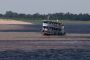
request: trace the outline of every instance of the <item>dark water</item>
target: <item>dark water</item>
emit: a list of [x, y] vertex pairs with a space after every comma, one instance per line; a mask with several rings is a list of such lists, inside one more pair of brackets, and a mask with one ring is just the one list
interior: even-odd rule
[[39, 50], [29, 51], [27, 52], [22, 50], [10, 51], [12, 50], [4, 51], [0, 51], [0, 60], [90, 60], [90, 49], [54, 49], [46, 50], [42, 49], [44, 50]]
[[65, 31], [69, 33], [85, 33], [89, 34], [90, 32], [90, 24], [66, 24], [65, 27]]
[[[90, 24], [65, 24], [65, 31], [68, 33], [90, 33]], [[20, 25], [24, 28], [23, 29], [19, 29], [17, 28], [13, 30], [12, 29], [10, 30], [11, 29], [5, 30], [0, 30], [0, 32], [40, 32], [42, 27], [42, 25]], [[18, 26], [19, 26], [19, 25], [18, 24]]]

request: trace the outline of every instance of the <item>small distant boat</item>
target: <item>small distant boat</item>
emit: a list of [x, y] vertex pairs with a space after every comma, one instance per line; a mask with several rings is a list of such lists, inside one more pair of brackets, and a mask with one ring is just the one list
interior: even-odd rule
[[44, 19], [42, 26], [42, 34], [45, 35], [65, 35], [64, 24], [60, 22], [57, 20], [58, 21], [45, 20]]

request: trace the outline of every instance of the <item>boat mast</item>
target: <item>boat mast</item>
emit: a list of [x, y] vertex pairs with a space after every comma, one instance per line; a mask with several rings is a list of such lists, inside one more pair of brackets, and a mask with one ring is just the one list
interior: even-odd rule
[[47, 19], [48, 20], [50, 20], [50, 14], [48, 14]]

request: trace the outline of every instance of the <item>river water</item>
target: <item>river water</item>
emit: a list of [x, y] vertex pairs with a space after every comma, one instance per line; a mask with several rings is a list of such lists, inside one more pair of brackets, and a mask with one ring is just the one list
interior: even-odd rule
[[[21, 41], [12, 41], [14, 40], [9, 41], [5, 40], [1, 40], [0, 43], [0, 47], [1, 45], [0, 49], [3, 48], [8, 49], [6, 48], [11, 48], [9, 49], [13, 48], [14, 45], [14, 48], [19, 48], [19, 49], [12, 51], [14, 50], [0, 51], [0, 60], [90, 60], [90, 48], [87, 48], [90, 46], [89, 42], [90, 44], [90, 41], [32, 41], [34, 40], [30, 41], [32, 40], [26, 41], [27, 40]], [[42, 27], [42, 25], [0, 25], [0, 32], [40, 32]], [[65, 31], [68, 33], [85, 33], [90, 34], [90, 24], [65, 24]], [[45, 49], [40, 50], [30, 51], [27, 52], [23, 50], [20, 49], [23, 48], [21, 49], [29, 48], [30, 50], [30, 47], [35, 46], [34, 48], [42, 46], [43, 48], [43, 46], [47, 46], [47, 47], [51, 45], [52, 46], [64, 46], [65, 44], [69, 47], [72, 46], [76, 47], [76, 48], [81, 45], [83, 48], [84, 46], [88, 49], [54, 49], [48, 50], [50, 49], [43, 50]], [[83, 44], [84, 43], [86, 44]]]
[[[1, 29], [3, 27], [7, 26], [7, 25], [0, 25], [0, 26], [2, 26], [2, 27], [0, 27], [0, 32], [40, 32], [41, 31], [42, 25], [40, 25], [38, 24], [38, 25], [27, 25], [26, 24], [25, 25], [23, 24], [23, 25], [9, 25], [9, 26], [13, 26], [14, 29], [10, 29], [8, 28], [8, 29]], [[67, 33], [86, 33], [86, 34], [89, 34], [90, 33], [90, 24], [65, 24], [65, 30]], [[19, 26], [19, 27], [15, 27], [15, 26]], [[21, 27], [23, 27], [21, 28]], [[19, 28], [20, 27], [20, 28]]]
[[0, 60], [90, 60], [90, 49], [54, 49], [56, 50], [52, 49], [48, 50], [47, 49], [45, 50], [36, 50], [27, 52], [22, 50], [10, 51], [11, 50], [7, 51], [0, 51]]

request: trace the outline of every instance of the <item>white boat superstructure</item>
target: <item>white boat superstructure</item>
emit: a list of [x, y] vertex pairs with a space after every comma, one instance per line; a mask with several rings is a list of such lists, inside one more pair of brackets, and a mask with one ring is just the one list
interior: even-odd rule
[[58, 21], [56, 21], [44, 20], [42, 26], [42, 33], [45, 35], [65, 35], [64, 26], [64, 24]]

